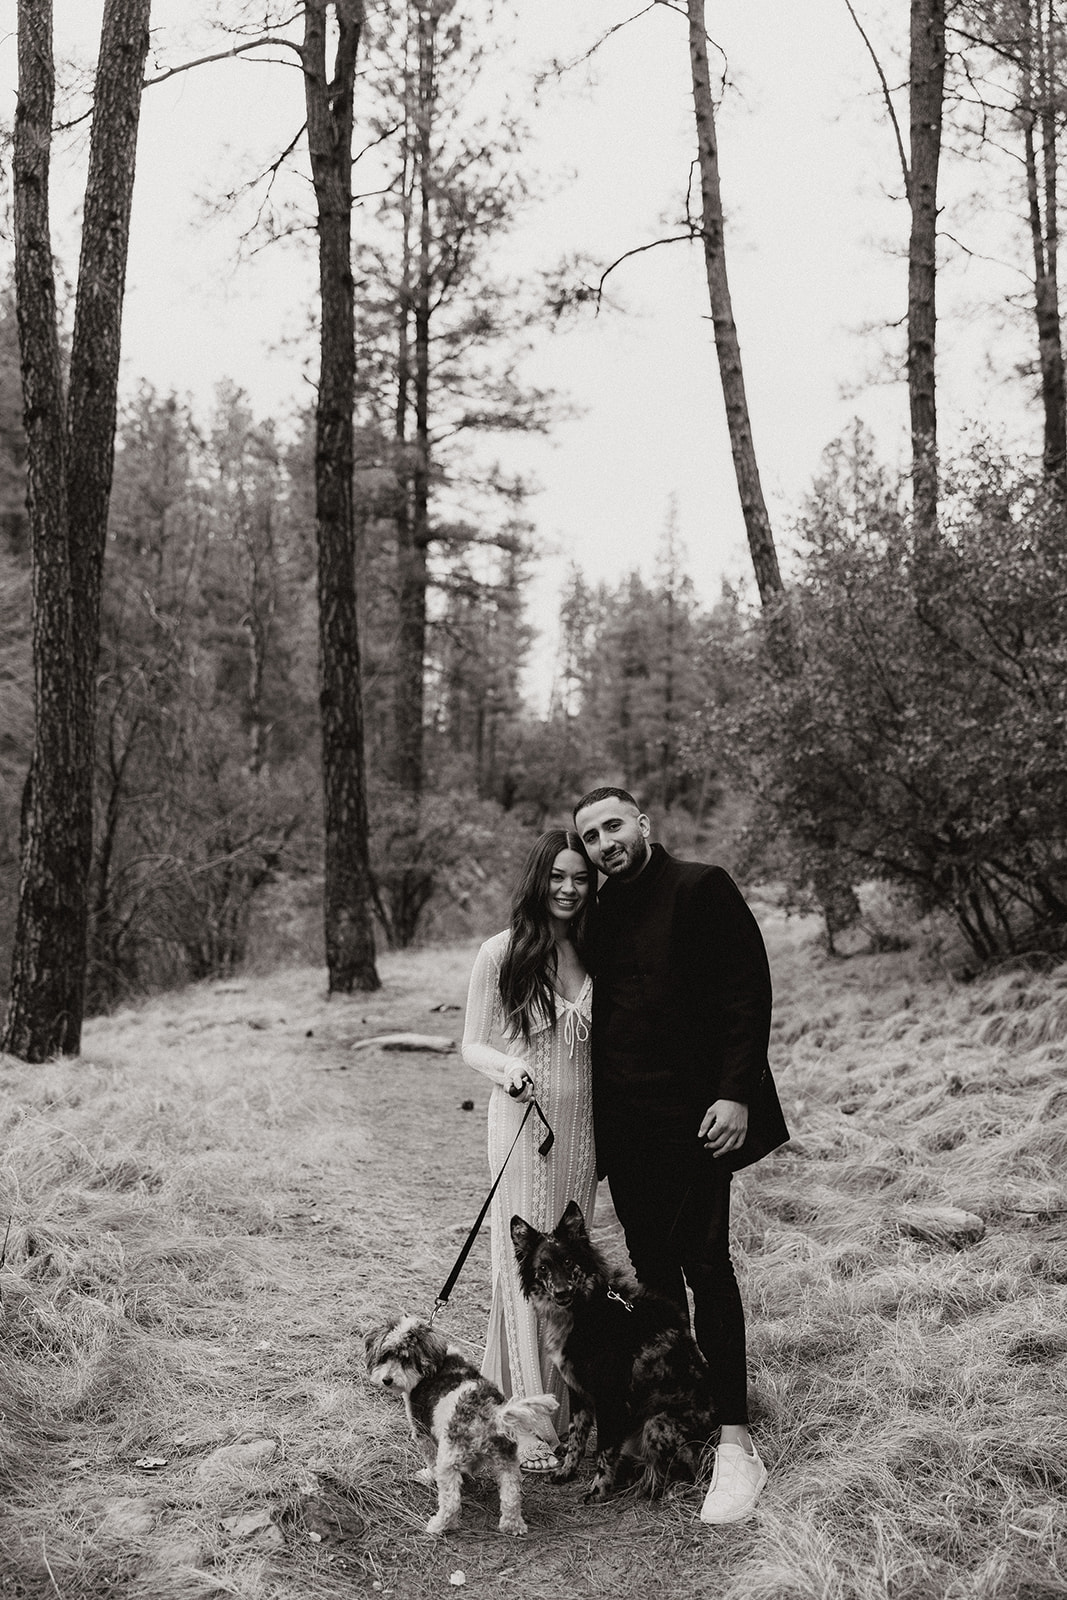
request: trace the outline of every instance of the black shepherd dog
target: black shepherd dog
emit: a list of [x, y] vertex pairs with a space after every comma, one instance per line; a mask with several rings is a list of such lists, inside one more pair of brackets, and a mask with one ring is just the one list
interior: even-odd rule
[[714, 1426], [708, 1367], [690, 1332], [686, 1314], [671, 1301], [640, 1286], [610, 1266], [589, 1239], [580, 1207], [572, 1200], [553, 1232], [544, 1235], [516, 1215], [511, 1219], [511, 1231], [523, 1294], [536, 1307], [550, 1355], [570, 1389], [571, 1417], [562, 1464], [551, 1476], [556, 1483], [570, 1481], [576, 1474], [595, 1418], [598, 1449], [595, 1478], [586, 1499], [604, 1500], [616, 1486], [622, 1456], [638, 1457], [644, 1468], [640, 1490], [654, 1498], [661, 1493], [673, 1464], [695, 1477], [698, 1456]]

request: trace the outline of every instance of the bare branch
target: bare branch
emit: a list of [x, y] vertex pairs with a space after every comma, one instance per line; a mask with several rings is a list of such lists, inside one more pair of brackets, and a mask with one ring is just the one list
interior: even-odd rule
[[90, 105], [82, 114], [67, 121], [53, 123], [53, 133], [67, 133], [81, 124], [91, 119], [94, 108]]
[[398, 123], [390, 127], [384, 128], [379, 135], [364, 146], [353, 159], [353, 167], [370, 151], [385, 143], [400, 131], [402, 124]]
[[267, 47], [277, 47], [291, 50], [302, 60], [301, 46], [295, 42], [278, 36], [267, 35], [235, 46], [228, 50], [204, 56], [171, 68], [155, 76], [144, 80], [144, 88], [159, 84], [175, 76], [201, 66], [219, 61], [235, 58], [252, 50]]
[[701, 228], [692, 225], [686, 234], [658, 239], [626, 251], [606, 268], [601, 275], [595, 293], [598, 316], [602, 298], [604, 285], [608, 276], [626, 260], [665, 244], [681, 242], [690, 242], [701, 236]]
[[954, 33], [965, 42], [986, 50], [1015, 67], [1020, 64], [1020, 52], [1011, 50], [1010, 41], [1007, 45], [993, 37], [983, 37], [969, 32], [954, 22], [951, 26]]
[[967, 257], [987, 263], [1012, 272], [1020, 276], [1029, 284], [1030, 280], [1028, 274], [1021, 268], [1009, 261], [972, 249], [957, 237], [946, 230], [938, 228], [938, 236], [949, 241]]
[[656, 5], [663, 4], [666, 0], [650, 0], [649, 4], [631, 16], [611, 26], [583, 53], [566, 62], [554, 60], [549, 68], [536, 76], [535, 83], [538, 88], [551, 77], [559, 78], [586, 62], [615, 34], [652, 11]]
[[275, 183], [284, 164], [295, 149], [306, 130], [306, 120], [274, 161], [269, 164], [268, 168], [247, 186], [248, 193], [266, 179], [266, 189], [259, 206], [253, 223], [240, 237], [241, 244], [245, 245], [250, 237], [262, 226], [263, 220]]
[[870, 39], [858, 17], [851, 0], [844, 0], [847, 9], [868, 51], [880, 81], [883, 98], [891, 123], [895, 137], [904, 180], [905, 192], [910, 204], [911, 196], [911, 174], [899, 123], [886, 77], [877, 54]]
[[306, 131], [307, 122], [303, 122], [275, 159], [252, 177], [241, 182], [220, 197], [213, 207], [215, 214], [225, 214], [244, 197], [251, 194], [262, 184], [266, 183], [266, 193], [260, 205], [255, 224], [240, 236], [243, 244], [261, 221], [263, 212], [280, 171], [295, 149]]

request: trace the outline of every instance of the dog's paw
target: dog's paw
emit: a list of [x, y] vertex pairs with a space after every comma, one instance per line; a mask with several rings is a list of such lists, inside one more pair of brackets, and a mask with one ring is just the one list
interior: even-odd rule
[[510, 1534], [514, 1536], [525, 1536], [528, 1532], [528, 1526], [521, 1516], [512, 1517], [502, 1516], [499, 1522], [498, 1527], [500, 1532]]
[[587, 1501], [603, 1501], [608, 1499], [617, 1487], [619, 1462], [615, 1456], [603, 1451], [598, 1457], [592, 1482], [586, 1497]]
[[426, 1533], [436, 1536], [446, 1533], [455, 1525], [456, 1521], [454, 1517], [443, 1516], [438, 1512], [427, 1522]]

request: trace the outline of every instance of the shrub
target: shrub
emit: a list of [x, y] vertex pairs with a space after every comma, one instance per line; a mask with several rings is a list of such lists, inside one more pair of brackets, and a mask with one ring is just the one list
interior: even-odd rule
[[797, 885], [812, 883], [821, 857], [843, 862], [853, 882], [874, 877], [909, 889], [921, 909], [949, 911], [975, 954], [982, 960], [1036, 946], [1062, 948], [1067, 922], [1067, 555], [1063, 507], [1039, 480], [982, 445], [947, 473], [938, 537], [921, 542], [863, 436], [832, 449], [799, 529], [804, 545], [802, 569], [791, 599], [800, 666], [793, 676], [775, 674], [757, 622], [738, 646], [748, 654], [747, 690], [709, 706], [704, 737], [757, 794], [759, 808], [749, 848], [767, 857], [786, 842], [785, 874]]
[[506, 919], [506, 901], [534, 834], [512, 813], [463, 791], [424, 795], [417, 803], [401, 793], [381, 787], [371, 793], [371, 862], [378, 890], [378, 912], [391, 947], [406, 948], [424, 931], [491, 933]]

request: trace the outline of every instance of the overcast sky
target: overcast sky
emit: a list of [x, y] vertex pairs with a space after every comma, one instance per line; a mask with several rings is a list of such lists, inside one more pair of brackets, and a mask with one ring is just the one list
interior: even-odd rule
[[[719, 130], [729, 269], [760, 465], [780, 541], [826, 445], [857, 413], [870, 421], [891, 459], [905, 450], [906, 398], [900, 383], [889, 382], [882, 353], [900, 342], [877, 327], [901, 319], [906, 305], [906, 217], [894, 144], [882, 112], [873, 67], [842, 0], [707, 0], [708, 27], [730, 66]], [[749, 573], [714, 358], [701, 255], [689, 245], [675, 243], [622, 265], [610, 281], [623, 310], [603, 312], [542, 341], [528, 376], [563, 391], [578, 412], [547, 440], [509, 441], [500, 456], [542, 485], [531, 509], [547, 554], [534, 596], [535, 620], [548, 626], [565, 558], [573, 557], [591, 577], [614, 579], [649, 561], [673, 494], [692, 573], [703, 598], [714, 600], [722, 579]], [[283, 346], [304, 324], [315, 269], [306, 252], [268, 251], [240, 264], [231, 222], [206, 219], [202, 200], [252, 152], [297, 129], [303, 112], [296, 72], [245, 60], [182, 75], [147, 92], [143, 109], [124, 336], [124, 377], [191, 394], [205, 410], [218, 380], [230, 378], [247, 390], [259, 412], [282, 416], [307, 395], [299, 350]], [[566, 251], [583, 250], [608, 261], [663, 234], [681, 214], [694, 144], [685, 17], [657, 5], [611, 37], [591, 61], [534, 101], [525, 85], [548, 57], [576, 57], [606, 29], [641, 8], [638, 0], [522, 0], [508, 92], [529, 97], [530, 153], [545, 195], [506, 250], [509, 269], [534, 272]], [[977, 406], [985, 348], [962, 319], [943, 333], [943, 407], [950, 413]], [[98, 35], [100, 0], [56, 0], [57, 48], [92, 48]], [[893, 74], [905, 44], [905, 6], [860, 5]], [[156, 61], [173, 60], [169, 40], [195, 0], [155, 0]], [[943, 301], [965, 305], [988, 291], [971, 266], [946, 279]], [[57, 238], [70, 242], [68, 218], [77, 188], [56, 181]], [[8, 119], [13, 111], [14, 51], [10, 35], [0, 43]]]

